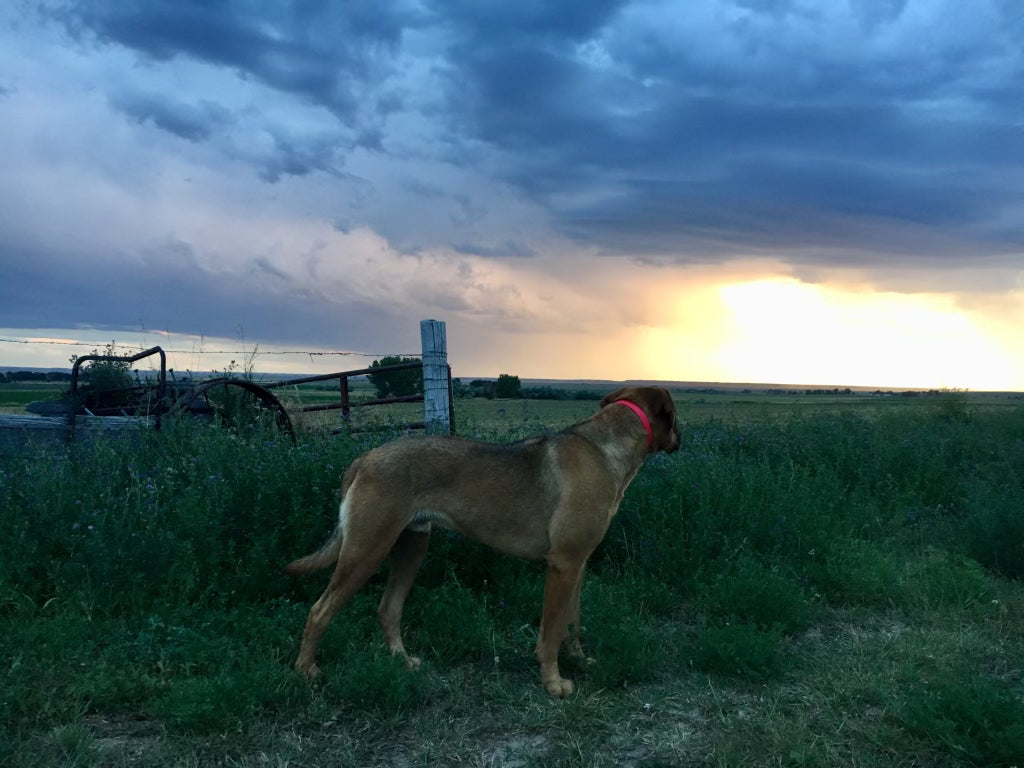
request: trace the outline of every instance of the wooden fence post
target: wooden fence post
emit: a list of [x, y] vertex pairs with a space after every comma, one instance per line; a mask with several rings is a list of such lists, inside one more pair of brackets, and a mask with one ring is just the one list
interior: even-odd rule
[[451, 422], [449, 410], [449, 387], [446, 340], [446, 327], [444, 321], [428, 320], [421, 321], [422, 358], [424, 391], [424, 418], [426, 433], [431, 434], [451, 434]]

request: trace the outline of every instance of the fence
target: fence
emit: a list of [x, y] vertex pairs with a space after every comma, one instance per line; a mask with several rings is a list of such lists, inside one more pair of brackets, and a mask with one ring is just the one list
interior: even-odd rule
[[[343, 419], [348, 422], [353, 407], [409, 402], [424, 402], [424, 420], [403, 426], [426, 429], [430, 433], [451, 434], [454, 422], [454, 400], [447, 356], [445, 323], [434, 320], [423, 320], [421, 324], [422, 361], [346, 371], [274, 382], [260, 385], [233, 379], [208, 380], [176, 394], [175, 403], [168, 402], [164, 352], [158, 347], [130, 356], [85, 356], [76, 361], [72, 375], [72, 389], [76, 394], [80, 364], [87, 361], [117, 361], [132, 362], [157, 352], [161, 357], [161, 371], [157, 386], [139, 394], [135, 410], [129, 413], [131, 406], [122, 403], [120, 417], [106, 412], [103, 416], [78, 407], [78, 398], [70, 398], [66, 404], [54, 402], [51, 416], [0, 415], [0, 451], [14, 449], [29, 441], [57, 442], [63, 440], [93, 439], [97, 434], [123, 433], [151, 426], [159, 428], [159, 415], [172, 409], [197, 413], [195, 402], [199, 395], [217, 386], [241, 385], [265, 405], [269, 404], [279, 411], [278, 424], [287, 423], [287, 429], [291, 431], [290, 421], [281, 403], [269, 390], [306, 383], [336, 379], [339, 387], [339, 402], [300, 407], [299, 412], [341, 409]], [[351, 402], [349, 384], [351, 377], [420, 367], [423, 369], [424, 394]], [[125, 392], [135, 392], [136, 387]]]
[[[359, 369], [274, 382], [262, 385], [269, 390], [278, 389], [291, 386], [334, 380], [338, 380], [339, 398], [338, 403], [327, 403], [290, 408], [297, 412], [317, 412], [341, 409], [343, 421], [349, 422], [353, 408], [401, 403], [426, 402], [425, 394], [419, 394], [370, 399], [353, 402], [350, 396], [349, 382], [350, 378], [372, 374], [380, 374], [423, 367], [422, 362], [415, 362]], [[446, 365], [445, 370], [447, 397], [448, 431], [452, 432], [454, 421], [454, 399], [451, 384], [451, 375], [450, 366]], [[427, 429], [428, 423], [425, 416], [423, 421], [405, 423], [405, 427], [413, 429]], [[347, 427], [351, 431], [360, 431], [360, 427]], [[445, 431], [442, 426], [438, 431]]]

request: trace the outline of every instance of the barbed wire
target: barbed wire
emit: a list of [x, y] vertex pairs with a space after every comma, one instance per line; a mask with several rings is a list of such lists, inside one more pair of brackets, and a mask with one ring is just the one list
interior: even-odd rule
[[[420, 352], [410, 353], [370, 353], [354, 351], [317, 351], [295, 350], [261, 350], [257, 348], [245, 350], [168, 349], [164, 347], [163, 351], [168, 354], [212, 354], [235, 355], [296, 355], [319, 356], [358, 356], [379, 358], [390, 356], [420, 356]], [[122, 344], [112, 343], [108, 345], [95, 342], [82, 342], [66, 340], [31, 340], [0, 338], [0, 343], [53, 345], [96, 348], [102, 346], [114, 349], [143, 350], [146, 346], [140, 345]]]

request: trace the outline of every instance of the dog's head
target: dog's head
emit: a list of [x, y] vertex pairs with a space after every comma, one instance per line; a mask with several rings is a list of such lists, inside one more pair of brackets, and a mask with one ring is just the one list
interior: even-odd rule
[[675, 403], [667, 389], [660, 387], [629, 386], [616, 390], [603, 398], [600, 403], [601, 409], [619, 400], [626, 400], [640, 407], [648, 415], [653, 433], [652, 451], [675, 452], [680, 446], [680, 432], [677, 424]]

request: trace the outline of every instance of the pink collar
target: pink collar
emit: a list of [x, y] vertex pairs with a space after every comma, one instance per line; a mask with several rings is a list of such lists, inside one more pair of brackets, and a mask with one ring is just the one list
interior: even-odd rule
[[621, 405], [626, 407], [633, 411], [640, 420], [646, 431], [647, 435], [647, 444], [648, 450], [652, 447], [654, 438], [653, 431], [649, 418], [643, 410], [634, 403], [627, 400], [617, 400], [610, 405]]

